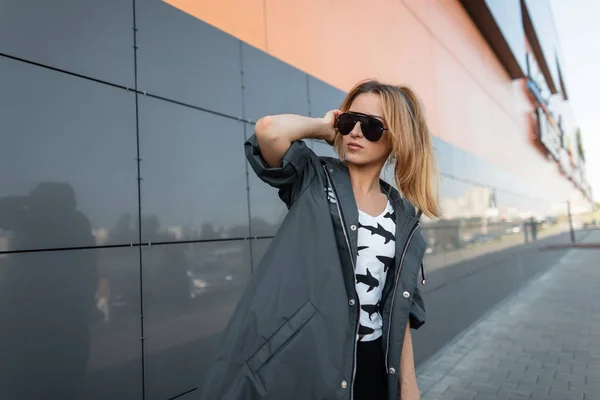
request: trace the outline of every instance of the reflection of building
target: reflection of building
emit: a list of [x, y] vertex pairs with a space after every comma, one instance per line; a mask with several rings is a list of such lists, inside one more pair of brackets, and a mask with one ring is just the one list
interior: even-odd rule
[[494, 217], [498, 215], [497, 203], [495, 190], [485, 187], [473, 186], [466, 190], [463, 196], [452, 198], [442, 198], [442, 205], [445, 218], [453, 219], [460, 218], [485, 217]]
[[459, 197], [442, 199], [442, 207], [445, 218], [451, 219], [493, 216], [497, 215], [496, 201], [494, 190], [486, 187], [471, 187], [465, 191], [463, 195]]
[[96, 229], [92, 232], [95, 239], [96, 245], [100, 246], [104, 245], [108, 243], [109, 235], [108, 229], [100, 228]]

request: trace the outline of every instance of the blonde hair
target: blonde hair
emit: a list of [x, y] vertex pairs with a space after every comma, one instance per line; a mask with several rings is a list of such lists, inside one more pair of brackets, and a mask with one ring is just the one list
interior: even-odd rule
[[[424, 214], [431, 218], [441, 216], [438, 191], [439, 185], [439, 177], [430, 134], [426, 121], [423, 107], [415, 93], [409, 87], [384, 84], [374, 80], [369, 80], [357, 84], [347, 95], [340, 108], [342, 112], [347, 112], [356, 98], [360, 95], [366, 93], [380, 94], [383, 105], [383, 116], [387, 123], [388, 129], [387, 138], [391, 147], [390, 162], [394, 163], [394, 177], [397, 188], [402, 195]], [[342, 145], [341, 134], [337, 133], [334, 143], [335, 149], [338, 155], [342, 154]]]

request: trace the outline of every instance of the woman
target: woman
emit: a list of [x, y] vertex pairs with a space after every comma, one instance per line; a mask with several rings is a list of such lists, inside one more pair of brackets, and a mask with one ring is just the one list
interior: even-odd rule
[[[368, 81], [358, 85], [350, 92], [339, 110], [329, 111], [323, 119], [292, 115], [263, 117], [256, 125], [256, 134], [245, 143], [247, 159], [260, 179], [279, 189], [279, 195], [289, 208], [289, 212], [255, 272], [224, 334], [217, 358], [203, 386], [203, 399], [329, 400], [334, 399], [368, 400], [416, 399], [420, 397], [416, 381], [410, 328], [418, 329], [424, 322], [425, 309], [417, 284], [426, 244], [419, 230], [419, 217], [423, 213], [432, 218], [440, 214], [435, 188], [435, 166], [430, 136], [419, 101], [409, 88]], [[317, 157], [302, 141], [309, 138], [324, 140], [334, 146], [341, 159]], [[396, 184], [403, 196], [379, 177], [387, 161], [393, 162]]]

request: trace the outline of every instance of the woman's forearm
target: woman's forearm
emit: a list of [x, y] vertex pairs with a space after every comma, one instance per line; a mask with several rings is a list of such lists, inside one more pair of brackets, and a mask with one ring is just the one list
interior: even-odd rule
[[313, 118], [297, 115], [287, 114], [263, 117], [256, 123], [255, 130], [257, 139], [262, 155], [264, 159], [270, 167], [277, 167], [281, 163], [281, 159], [290, 147], [292, 142], [307, 138], [328, 140], [335, 132], [333, 128], [333, 113], [323, 118]]
[[420, 400], [420, 395], [417, 382], [415, 369], [413, 347], [412, 342], [412, 338], [409, 324], [407, 324], [403, 345], [400, 366], [400, 373], [399, 377], [400, 381], [401, 396], [401, 400]]

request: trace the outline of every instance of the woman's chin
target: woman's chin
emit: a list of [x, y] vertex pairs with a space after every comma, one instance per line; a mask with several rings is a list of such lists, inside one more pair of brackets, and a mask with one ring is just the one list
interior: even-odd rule
[[385, 163], [385, 159], [382, 160], [378, 158], [369, 157], [365, 154], [350, 153], [346, 153], [346, 164], [351, 164], [357, 166], [362, 166], [377, 165], [381, 164], [382, 165]]

